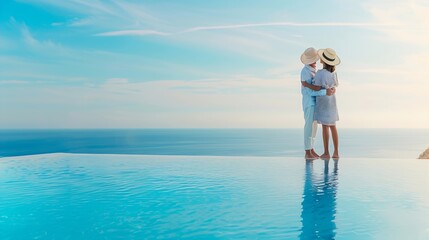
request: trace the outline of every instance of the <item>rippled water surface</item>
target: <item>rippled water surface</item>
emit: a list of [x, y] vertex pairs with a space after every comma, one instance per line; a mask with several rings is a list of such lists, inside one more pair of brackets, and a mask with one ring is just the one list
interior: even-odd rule
[[306, 162], [299, 158], [265, 157], [220, 157], [101, 155], [52, 154], [20, 157], [0, 158], [0, 239], [429, 239], [429, 161], [410, 159], [405, 160], [383, 159], [344, 159], [327, 162], [321, 160]]

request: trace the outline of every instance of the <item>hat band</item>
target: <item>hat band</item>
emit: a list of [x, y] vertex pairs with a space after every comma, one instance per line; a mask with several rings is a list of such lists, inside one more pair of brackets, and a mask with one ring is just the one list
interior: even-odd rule
[[334, 61], [335, 59], [336, 58], [331, 59], [333, 58], [328, 58], [323, 51], [322, 55], [323, 57], [330, 61]]

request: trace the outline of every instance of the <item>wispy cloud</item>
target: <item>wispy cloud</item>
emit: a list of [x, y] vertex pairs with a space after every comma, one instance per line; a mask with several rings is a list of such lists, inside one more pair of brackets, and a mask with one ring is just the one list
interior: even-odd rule
[[123, 30], [119, 31], [115, 31], [100, 33], [93, 35], [96, 36], [142, 36], [151, 35], [164, 36], [171, 35], [170, 33], [166, 33], [152, 30]]
[[134, 36], [139, 35], [171, 35], [189, 33], [203, 31], [230, 30], [229, 29], [253, 28], [270, 27], [346, 27], [369, 28], [376, 28], [399, 27], [403, 25], [399, 24], [379, 23], [350, 22], [269, 22], [267, 23], [259, 23], [239, 24], [225, 25], [205, 26], [201, 26], [189, 28], [181, 31], [168, 33], [164, 32], [160, 32], [155, 30], [126, 30], [106, 32], [96, 34], [96, 36], [123, 36], [130, 35]]
[[51, 25], [52, 26], [56, 27], [57, 26], [62, 26], [65, 24], [62, 22], [52, 22]]
[[[66, 21], [62, 24], [73, 27], [81, 26], [108, 27], [116, 26], [117, 27], [128, 25], [126, 26], [147, 26], [158, 27], [162, 26], [163, 22], [155, 16], [142, 4], [115, 0], [107, 1], [93, 0], [95, 1], [75, 0], [68, 1], [46, 0], [35, 1], [27, 0], [16, 0], [18, 1], [35, 5], [53, 7], [53, 8], [74, 13], [78, 16], [70, 21]], [[55, 25], [59, 23], [52, 23]]]
[[[413, 44], [426, 45], [429, 40], [429, 32], [427, 24], [429, 21], [429, 4], [427, 1], [417, 0], [408, 0], [406, 1], [385, 1], [369, 2], [365, 4], [366, 8], [371, 13], [378, 24], [390, 24], [395, 25], [400, 24], [405, 27], [399, 29], [389, 28], [382, 29], [380, 30], [389, 37], [385, 40], [400, 42], [404, 42]], [[388, 3], [389, 7], [385, 8]]]
[[27, 3], [29, 4], [49, 6], [55, 7], [59, 9], [77, 13], [96, 14], [107, 14], [111, 15], [118, 16], [118, 9], [114, 7], [116, 5], [106, 1], [91, 1], [75, 0], [67, 1], [45, 0], [34, 1], [28, 0], [19, 0], [17, 1]]
[[0, 84], [24, 84], [28, 83], [28, 81], [20, 80], [0, 80]]
[[144, 93], [148, 94], [152, 91], [157, 90], [161, 90], [175, 92], [184, 92], [194, 94], [209, 94], [207, 93], [213, 94], [228, 95], [232, 93], [237, 94], [244, 94], [259, 93], [266, 94], [276, 92], [286, 93], [295, 87], [299, 88], [299, 85], [294, 81], [288, 81], [288, 79], [294, 79], [298, 76], [292, 76], [288, 74], [284, 74], [280, 76], [271, 75], [263, 77], [259, 77], [250, 75], [228, 75], [220, 77], [200, 79], [191, 81], [181, 80], [163, 80], [140, 82], [131, 82], [125, 78], [114, 78], [108, 79], [105, 83], [101, 85], [102, 88], [113, 92], [122, 92], [125, 94], [137, 93], [138, 94]]
[[60, 53], [64, 53], [68, 51], [66, 48], [59, 44], [51, 40], [40, 40], [35, 38], [28, 27], [25, 23], [20, 23], [15, 20], [15, 18], [11, 17], [9, 21], [10, 24], [20, 32], [22, 41], [25, 43], [27, 47], [29, 47], [34, 50], [40, 51], [44, 53], [53, 53], [57, 54]]
[[251, 23], [247, 24], [227, 25], [211, 26], [207, 26], [195, 27], [184, 30], [183, 33], [210, 30], [238, 29], [241, 28], [249, 28], [274, 26], [295, 27], [387, 27], [398, 26], [398, 24], [389, 24], [367, 23], [362, 23], [356, 22], [358, 23], [348, 22], [307, 22], [309, 23], [303, 22], [270, 22], [268, 23]]

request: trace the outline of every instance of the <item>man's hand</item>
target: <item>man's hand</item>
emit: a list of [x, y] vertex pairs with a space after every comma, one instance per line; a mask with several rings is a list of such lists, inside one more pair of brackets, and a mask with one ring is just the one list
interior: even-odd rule
[[327, 89], [327, 94], [326, 92], [327, 96], [331, 96], [331, 95], [335, 94], [336, 90], [336, 88], [331, 88]]

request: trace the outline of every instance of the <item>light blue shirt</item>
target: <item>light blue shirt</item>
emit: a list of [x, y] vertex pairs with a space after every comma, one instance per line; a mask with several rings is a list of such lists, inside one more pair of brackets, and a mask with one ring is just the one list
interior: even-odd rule
[[[304, 110], [308, 107], [313, 106], [316, 104], [316, 96], [322, 96], [326, 95], [326, 89], [322, 89], [319, 91], [315, 91], [303, 86], [301, 86], [302, 100], [302, 105]], [[316, 69], [308, 65], [305, 65], [301, 72], [301, 81], [305, 81], [310, 84], [313, 84], [313, 79], [316, 73]]]

